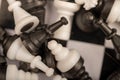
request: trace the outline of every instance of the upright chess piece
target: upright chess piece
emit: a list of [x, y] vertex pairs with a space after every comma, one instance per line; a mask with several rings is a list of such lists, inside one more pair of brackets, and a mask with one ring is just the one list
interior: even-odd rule
[[46, 0], [21, 0], [22, 4], [23, 4], [22, 7], [27, 11], [33, 15], [37, 16], [38, 17], [40, 21], [40, 25], [46, 24], [44, 22], [45, 18], [45, 14], [46, 10], [45, 12], [45, 6], [47, 2]]
[[54, 55], [57, 62], [57, 68], [63, 73], [64, 77], [68, 78], [69, 79], [85, 80], [91, 80], [91, 79], [88, 74], [85, 70], [85, 67], [83, 65], [83, 60], [79, 53], [80, 52], [78, 52], [75, 50], [70, 50], [64, 47], [60, 44], [58, 43], [54, 40], [53, 40], [49, 42], [48, 43], [48, 48], [52, 51], [50, 52]]
[[39, 19], [35, 16], [33, 16], [20, 7], [21, 6], [21, 2], [20, 1], [12, 0], [7, 0], [7, 1], [9, 4], [8, 10], [11, 12], [13, 12], [14, 16], [15, 26], [15, 33], [17, 34], [21, 34], [23, 32], [29, 32], [33, 30], [34, 28], [35, 30], [35, 28], [39, 23]]
[[0, 75], [0, 80], [39, 80], [38, 74], [35, 73], [25, 72], [22, 70], [18, 70], [16, 65], [13, 65], [9, 64], [11, 65], [6, 66], [8, 65], [4, 66], [0, 66], [0, 71], [1, 77]]
[[58, 14], [59, 14], [58, 19], [61, 17], [63, 17], [67, 18], [68, 22], [68, 24], [67, 25], [63, 25], [61, 28], [56, 31], [55, 30], [54, 37], [54, 38], [64, 40], [69, 40], [70, 36], [71, 29], [72, 25], [72, 21], [74, 13], [74, 12], [78, 11], [80, 7], [79, 6], [78, 4], [74, 3], [61, 0], [54, 0], [54, 4], [57, 10]]

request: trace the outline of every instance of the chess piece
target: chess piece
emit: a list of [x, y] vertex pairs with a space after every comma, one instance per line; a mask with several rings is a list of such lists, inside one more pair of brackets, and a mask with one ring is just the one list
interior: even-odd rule
[[18, 70], [16, 65], [9, 64], [11, 65], [6, 66], [8, 65], [4, 66], [0, 66], [0, 71], [1, 77], [0, 75], [0, 80], [39, 80], [38, 75], [35, 73], [25, 72], [22, 70]]
[[45, 12], [45, 6], [47, 2], [46, 0], [21, 0], [22, 4], [23, 4], [22, 7], [27, 11], [33, 15], [37, 16], [38, 17], [40, 21], [40, 25], [46, 24], [44, 22], [45, 18], [45, 14], [46, 10]]
[[95, 16], [96, 17], [100, 18], [100, 17], [104, 18], [102, 19], [108, 23], [120, 22], [120, 10], [119, 12], [120, 4], [119, 6], [120, 2], [119, 0], [99, 0], [98, 3], [98, 4], [95, 8], [91, 10], [92, 12]]
[[88, 33], [96, 31], [98, 28], [97, 26], [94, 26], [93, 22], [93, 18], [95, 17], [89, 15], [92, 15], [92, 13], [83, 9], [82, 7], [80, 10], [80, 11], [77, 12], [75, 16], [75, 22], [78, 28], [83, 31]]
[[[52, 33], [55, 31], [60, 27], [63, 25], [64, 25], [68, 23], [67, 20], [63, 17], [61, 18], [62, 19], [53, 24], [52, 25], [48, 26], [47, 27], [45, 26], [45, 27], [42, 27], [42, 29], [35, 30], [34, 32], [31, 32], [27, 34], [27, 33], [23, 33], [23, 34], [21, 34], [22, 42], [23, 42], [23, 44], [27, 50], [28, 50], [31, 54], [36, 56], [40, 52], [40, 47], [41, 47], [41, 45], [46, 41], [46, 39], [52, 36]], [[24, 67], [28, 67], [25, 69], [24, 70], [28, 71], [28, 69], [31, 70], [28, 66], [29, 64]], [[48, 64], [48, 63], [46, 63], [48, 66], [53, 64]], [[46, 60], [44, 59], [43, 60], [45, 60], [45, 63], [47, 59], [50, 59], [48, 58], [46, 59]], [[52, 66], [50, 66], [51, 68]], [[24, 68], [23, 66], [22, 68]], [[36, 70], [34, 70], [36, 72]], [[38, 72], [38, 69], [37, 72]], [[33, 69], [32, 70], [33, 71]], [[5, 50], [6, 51], [6, 50]], [[42, 53], [43, 54], [43, 53]], [[50, 56], [49, 56], [50, 57]], [[48, 62], [48, 61], [47, 62]]]
[[71, 28], [72, 24], [72, 20], [74, 13], [74, 12], [78, 11], [80, 7], [78, 6], [80, 5], [71, 2], [67, 2], [62, 0], [54, 0], [54, 4], [57, 10], [58, 14], [59, 14], [58, 19], [61, 17], [65, 17], [68, 21], [68, 24], [67, 25], [63, 25], [61, 28], [56, 31], [55, 30], [54, 37], [54, 38], [64, 40], [69, 40], [70, 36]]
[[[120, 43], [119, 39], [120, 41], [120, 36], [116, 34], [117, 30], [116, 29], [112, 29], [106, 24], [102, 18], [100, 18], [100, 19], [95, 17], [92, 13], [88, 12], [86, 16], [88, 16], [86, 19], [86, 21], [91, 21], [91, 22], [94, 26], [98, 27], [105, 33], [106, 37], [106, 39], [110, 40], [111, 39], [116, 51], [118, 54], [116, 54], [117, 59], [120, 59], [120, 47], [119, 49], [120, 45], [119, 43]], [[92, 17], [92, 18], [91, 19], [91, 17]]]
[[[55, 70], [54, 73], [54, 74], [57, 73], [55, 74], [59, 73], [56, 69], [56, 61], [54, 57], [51, 53], [47, 47], [47, 44], [48, 40], [46, 40], [41, 46], [39, 49], [39, 51], [37, 53], [39, 52], [38, 56], [39, 54], [42, 58], [42, 61], [49, 67], [53, 68]], [[29, 63], [21, 62], [19, 64], [19, 69], [21, 69], [25, 71], [28, 71], [38, 73], [40, 72], [40, 70], [36, 68], [34, 69], [31, 68]], [[44, 53], [44, 54], [43, 55], [43, 53]]]
[[85, 66], [84, 68], [83, 63], [84, 62], [82, 58], [79, 53], [80, 52], [78, 52], [75, 50], [70, 50], [64, 47], [60, 44], [58, 43], [54, 40], [53, 40], [49, 42], [48, 43], [48, 48], [52, 51], [50, 52], [54, 55], [57, 62], [57, 68], [63, 73], [64, 77], [68, 78], [69, 79], [87, 80], [91, 80], [91, 79], [88, 74], [85, 70]]
[[23, 32], [29, 32], [36, 28], [36, 27], [39, 23], [39, 19], [35, 16], [33, 16], [20, 7], [21, 6], [21, 2], [20, 1], [12, 0], [7, 0], [7, 1], [9, 4], [8, 10], [11, 12], [13, 12], [14, 16], [15, 26], [15, 33], [17, 34], [21, 34]]
[[25, 47], [22, 42], [20, 37], [16, 35], [12, 36], [6, 35], [8, 36], [4, 36], [3, 40], [2, 44], [3, 42], [2, 46], [3, 44], [4, 55], [8, 57], [8, 58], [12, 60], [16, 60], [25, 62], [30, 63], [30, 67], [33, 68], [37, 68], [46, 73], [47, 76], [49, 76], [53, 75], [54, 71], [52, 68], [50, 68], [44, 64], [41, 60], [41, 57], [39, 56], [33, 56]]
[[94, 23], [100, 26], [99, 28], [105, 33], [106, 37], [106, 39], [111, 40], [114, 46], [117, 53], [116, 56], [119, 61], [120, 59], [120, 36], [116, 34], [117, 32], [117, 30], [113, 28], [112, 30], [110, 27], [102, 20], [104, 19], [100, 19], [93, 22], [96, 22]]
[[90, 10], [92, 8], [96, 7], [96, 6], [98, 2], [98, 0], [75, 0], [75, 2], [81, 6], [81, 5], [85, 5], [83, 6], [86, 10]]
[[53, 24], [49, 26], [44, 25], [43, 24], [42, 29], [35, 30], [34, 32], [28, 33], [29, 34], [23, 33], [21, 36], [21, 38], [24, 45], [33, 55], [37, 55], [39, 51], [40, 46], [41, 48], [42, 43], [44, 43], [47, 39], [51, 37], [55, 31], [63, 25], [65, 25], [69, 22], [65, 19], [67, 18], [62, 17], [61, 20], [60, 20]]

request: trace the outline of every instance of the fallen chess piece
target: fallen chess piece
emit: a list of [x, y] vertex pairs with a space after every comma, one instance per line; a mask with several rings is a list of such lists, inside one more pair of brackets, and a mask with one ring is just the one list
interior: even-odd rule
[[85, 66], [84, 68], [83, 63], [84, 62], [81, 56], [80, 57], [80, 53], [75, 50], [70, 50], [65, 47], [64, 47], [60, 44], [58, 43], [54, 40], [48, 42], [48, 48], [52, 51], [50, 52], [54, 55], [57, 62], [57, 68], [61, 71], [65, 78], [70, 79], [74, 79], [81, 80], [85, 79], [86, 80], [91, 80], [91, 79], [88, 74], [85, 70]]
[[[47, 76], [52, 76], [54, 72], [54, 69], [50, 68], [44, 64], [41, 60], [41, 57], [39, 56], [35, 56], [30, 53], [25, 47], [22, 42], [21, 38], [19, 36], [15, 35], [11, 36], [6, 33], [2, 34], [4, 36], [2, 37], [1, 38], [4, 52], [4, 55], [8, 57], [8, 58], [12, 60], [16, 60], [25, 62], [30, 63], [30, 67], [33, 68], [37, 68], [46, 73]], [[4, 33], [4, 30], [3, 31]]]
[[20, 34], [22, 35], [20, 36], [24, 45], [29, 51], [30, 52], [34, 55], [37, 55], [39, 51], [39, 49], [44, 42], [49, 38], [52, 37], [54, 32], [61, 27], [61, 26], [66, 25], [68, 24], [68, 20], [67, 22], [66, 18], [62, 17], [61, 20], [60, 20], [56, 22], [51, 25], [47, 26], [47, 25], [40, 26], [42, 27], [42, 29], [38, 29], [32, 32], [27, 34], [27, 33]]
[[8, 9], [10, 12], [13, 12], [15, 24], [15, 33], [19, 35], [20, 34], [23, 32], [29, 32], [35, 29], [39, 23], [39, 19], [35, 16], [33, 16], [20, 7], [21, 6], [21, 2], [20, 1], [12, 0], [7, 0], [8, 4], [9, 4]]
[[100, 20], [94, 21], [99, 25], [101, 26], [99, 28], [105, 33], [106, 37], [106, 39], [111, 40], [114, 46], [116, 53], [117, 53], [116, 56], [117, 59], [120, 60], [120, 36], [117, 34], [117, 30], [115, 28], [111, 29], [102, 19], [98, 19]]
[[[113, 28], [112, 30], [107, 24], [106, 24], [102, 18], [97, 18], [90, 12], [88, 12], [87, 16], [89, 16], [85, 19], [89, 21], [90, 20], [94, 25], [95, 26], [96, 26], [102, 30], [106, 36], [106, 39], [111, 40], [114, 46], [117, 53], [116, 55], [117, 59], [119, 59], [120, 61], [120, 36], [116, 34], [117, 32], [117, 30]], [[91, 19], [91, 17], [92, 17], [92, 18]]]

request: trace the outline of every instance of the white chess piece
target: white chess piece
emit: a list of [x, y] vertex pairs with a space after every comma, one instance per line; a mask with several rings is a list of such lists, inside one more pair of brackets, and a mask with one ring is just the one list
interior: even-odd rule
[[57, 68], [62, 72], [66, 72], [73, 68], [75, 64], [79, 61], [80, 57], [79, 51], [78, 53], [76, 50], [70, 50], [65, 47], [64, 47], [60, 44], [55, 41], [56, 40], [51, 40], [53, 41], [48, 42], [48, 47], [51, 51], [51, 53], [56, 57], [54, 58], [58, 61], [57, 64]]
[[120, 9], [119, 11], [120, 7], [120, 0], [115, 0], [115, 1], [109, 14], [107, 20], [108, 23], [120, 22]]
[[68, 80], [65, 78], [63, 78], [59, 75], [55, 75], [53, 78], [53, 80]]
[[14, 15], [15, 27], [15, 33], [17, 34], [21, 34], [23, 32], [29, 32], [33, 30], [39, 23], [39, 19], [35, 16], [33, 16], [20, 7], [21, 6], [21, 2], [20, 1], [12, 0], [7, 0], [8, 4], [9, 3], [8, 9], [11, 13], [12, 11]]
[[87, 11], [88, 10], [92, 8], [96, 7], [97, 3], [98, 5], [98, 0], [75, 0], [76, 3], [80, 5], [80, 6], [84, 4], [83, 8], [84, 7]]
[[30, 63], [31, 68], [37, 68], [46, 73], [47, 76], [52, 76], [54, 72], [55, 71], [51, 68], [49, 68], [41, 61], [41, 57], [39, 56], [35, 56], [31, 55], [31, 54], [25, 47], [22, 43], [21, 39], [19, 38], [17, 38], [11, 45], [7, 52], [7, 57], [12, 60], [17, 60], [25, 62]]
[[7, 66], [6, 75], [6, 80], [39, 80], [39, 78], [37, 74], [35, 73], [25, 72], [22, 70], [18, 70], [16, 65], [11, 64]]
[[55, 30], [54, 37], [55, 38], [63, 40], [69, 40], [70, 36], [71, 29], [72, 25], [72, 23], [74, 12], [78, 11], [80, 7], [79, 6], [78, 4], [70, 2], [68, 2], [61, 0], [54, 0], [54, 6], [56, 7], [59, 17], [58, 15], [58, 19], [60, 19], [60, 17], [64, 17], [68, 20], [68, 24], [67, 25], [63, 25], [61, 28], [56, 31]]

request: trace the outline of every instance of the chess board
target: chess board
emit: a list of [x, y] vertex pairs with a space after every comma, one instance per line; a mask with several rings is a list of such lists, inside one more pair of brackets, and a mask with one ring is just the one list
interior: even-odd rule
[[[93, 32], [89, 33], [84, 32], [79, 29], [76, 23], [75, 19], [76, 13], [73, 18], [73, 20], [70, 39], [66, 41], [62, 41], [64, 46], [65, 45], [70, 49], [75, 49], [79, 51], [81, 55], [84, 59], [84, 64], [86, 68], [86, 71], [88, 71], [90, 76], [94, 79], [92, 80], [106, 80], [109, 75], [118, 69], [120, 65], [118, 59], [117, 61], [115, 57], [116, 55], [113, 45], [110, 40], [106, 40], [105, 37], [105, 36], [101, 30], [99, 29]], [[55, 8], [54, 7], [52, 1], [48, 1], [48, 3], [46, 7], [46, 19], [45, 23], [48, 24], [54, 23], [58, 15]], [[1, 10], [4, 11], [0, 13], [0, 26], [1, 25], [7, 28], [13, 28], [14, 23], [13, 20], [11, 13], [9, 13], [7, 12], [7, 8]], [[120, 33], [120, 24], [118, 23], [114, 24], [111, 24], [108, 26], [112, 27], [117, 28], [118, 32], [119, 35]], [[2, 17], [3, 16], [4, 13], [4, 18]], [[2, 15], [1, 17], [1, 13]], [[6, 24], [5, 22], [6, 20]]]

